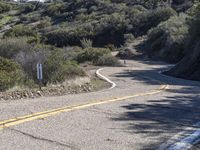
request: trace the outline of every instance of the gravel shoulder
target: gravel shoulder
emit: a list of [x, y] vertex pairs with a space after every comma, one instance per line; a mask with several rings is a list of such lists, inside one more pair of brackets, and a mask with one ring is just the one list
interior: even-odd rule
[[97, 91], [108, 88], [110, 86], [109, 83], [106, 82], [97, 77], [96, 76], [95, 72], [96, 68], [87, 68], [87, 76], [83, 77], [76, 77], [78, 78], [68, 80], [61, 84], [53, 85], [49, 85], [46, 87], [42, 87], [41, 91], [38, 86], [38, 88], [29, 89], [31, 88], [24, 88], [16, 87], [7, 91], [3, 92], [0, 92], [0, 100], [7, 100], [32, 99], [42, 97], [59, 96], [71, 94], [85, 93], [90, 92]]

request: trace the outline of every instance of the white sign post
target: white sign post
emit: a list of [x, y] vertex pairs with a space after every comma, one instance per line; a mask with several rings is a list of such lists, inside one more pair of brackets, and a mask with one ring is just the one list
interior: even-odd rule
[[42, 80], [43, 78], [43, 73], [42, 64], [37, 64], [37, 78], [39, 82], [39, 85], [41, 91]]

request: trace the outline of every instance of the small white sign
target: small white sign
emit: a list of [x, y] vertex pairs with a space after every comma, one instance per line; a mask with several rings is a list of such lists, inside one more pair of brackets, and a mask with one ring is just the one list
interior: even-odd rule
[[37, 64], [37, 79], [41, 81], [43, 78], [42, 65], [43, 64]]

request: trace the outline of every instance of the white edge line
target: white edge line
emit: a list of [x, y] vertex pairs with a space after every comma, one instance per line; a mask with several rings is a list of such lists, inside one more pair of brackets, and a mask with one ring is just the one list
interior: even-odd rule
[[198, 129], [189, 136], [184, 138], [178, 142], [170, 146], [167, 150], [187, 150], [191, 148], [195, 143], [196, 145], [198, 141], [199, 143], [200, 133], [200, 129]]
[[[187, 137], [186, 137], [178, 142], [175, 143], [171, 145], [171, 146], [166, 149], [168, 150], [184, 150], [182, 149], [187, 150], [189, 149], [200, 140], [198, 140], [200, 137], [200, 129], [198, 130], [197, 130], [189, 136]], [[101, 71], [105, 68], [101, 68], [97, 70], [96, 73], [97, 77], [98, 77], [103, 80], [111, 84], [112, 86], [108, 89], [112, 89], [116, 87], [116, 84], [112, 81], [106, 77], [101, 74], [100, 75], [100, 71]], [[170, 69], [165, 69], [167, 70], [160, 71], [157, 73], [161, 74], [165, 71], [167, 71]], [[161, 145], [160, 149], [162, 147]], [[164, 144], [166, 144], [165, 142]]]
[[[158, 149], [156, 150], [185, 150], [189, 149], [200, 141], [200, 131], [199, 126], [200, 128], [200, 122], [199, 122], [195, 124], [194, 123], [194, 127], [188, 127], [185, 129], [184, 130], [186, 131], [179, 132], [179, 133], [175, 135], [166, 142], [160, 145]], [[185, 136], [184, 138], [184, 135], [188, 135], [189, 136]], [[187, 134], [191, 134], [189, 135]]]
[[198, 130], [192, 129], [190, 126], [190, 131], [191, 129], [194, 130], [192, 134], [191, 135], [184, 138], [173, 144], [170, 145], [172, 146], [167, 145], [169, 146], [168, 149], [169, 150], [187, 150], [189, 149], [200, 141], [200, 131], [199, 126], [200, 128], [200, 122], [197, 123], [193, 126], [197, 126], [195, 127], [199, 129]]
[[116, 87], [116, 84], [112, 81], [106, 77], [101, 74], [100, 75], [100, 71], [101, 71], [105, 68], [101, 68], [97, 70], [96, 73], [97, 77], [98, 77], [103, 80], [111, 84], [111, 87], [108, 89], [112, 89]]
[[[171, 138], [167, 143], [164, 143], [160, 146], [158, 150], [164, 149], [165, 146], [165, 150], [166, 149], [166, 146], [170, 146], [167, 149], [168, 150], [186, 150], [190, 149], [193, 145], [198, 144], [196, 143], [200, 141], [200, 129], [199, 129], [195, 131], [190, 135], [186, 137], [179, 140], [179, 141], [172, 144], [171, 142]], [[164, 76], [168, 76], [166, 75], [164, 75], [163, 72], [169, 71], [171, 68], [167, 69], [157, 72], [160, 74]], [[198, 122], [198, 123], [193, 126], [200, 126], [200, 122]], [[172, 67], [176, 65], [171, 65], [168, 67]], [[172, 137], [173, 140], [176, 136], [175, 134], [174, 138]]]

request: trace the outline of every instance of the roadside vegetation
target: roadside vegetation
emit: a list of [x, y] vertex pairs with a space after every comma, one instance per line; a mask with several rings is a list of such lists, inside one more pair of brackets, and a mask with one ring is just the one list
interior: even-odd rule
[[187, 36], [186, 37], [187, 42], [184, 44], [185, 46], [183, 50], [185, 55], [183, 55], [182, 59], [180, 60], [176, 66], [166, 73], [177, 77], [178, 77], [190, 79], [195, 80], [200, 80], [200, 27], [199, 29], [200, 23], [200, 3], [196, 3], [189, 12], [188, 22], [187, 23], [189, 27], [189, 32]]
[[[117, 49], [124, 45], [127, 41], [131, 41], [141, 36], [147, 36], [147, 40], [143, 44], [143, 48], [150, 57], [154, 57], [172, 62], [178, 62], [188, 55], [187, 48], [193, 49], [191, 42], [196, 41], [195, 45], [198, 46], [198, 22], [199, 6], [198, 2], [191, 0], [173, 0], [171, 4], [164, 0], [96, 0], [84, 1], [86, 0], [56, 0], [51, 3], [40, 3], [36, 2], [24, 3], [12, 3], [2, 0], [0, 0], [0, 27], [1, 31], [0, 50], [1, 64], [7, 62], [11, 69], [13, 66], [15, 69], [11, 75], [7, 75], [9, 68], [1, 69], [0, 78], [0, 90], [2, 91], [13, 87], [19, 85], [30, 87], [35, 87], [38, 83], [36, 76], [36, 64], [41, 62], [44, 66], [44, 76], [43, 85], [63, 83], [65, 80], [87, 75], [80, 64], [84, 63], [92, 65], [105, 66], [120, 66], [119, 62], [115, 57], [111, 55], [112, 51]], [[20, 78], [11, 83], [12, 75]]]
[[195, 80], [200, 80], [200, 45], [199, 40], [200, 36], [199, 27], [200, 23], [199, 19], [200, 15], [200, 1], [194, 1], [192, 5], [186, 11], [182, 12], [166, 21], [161, 23], [156, 27], [149, 30], [147, 36], [147, 40], [143, 44], [143, 48], [152, 58], [156, 58], [170, 62], [177, 63], [176, 66], [166, 73], [167, 74], [178, 77]]

